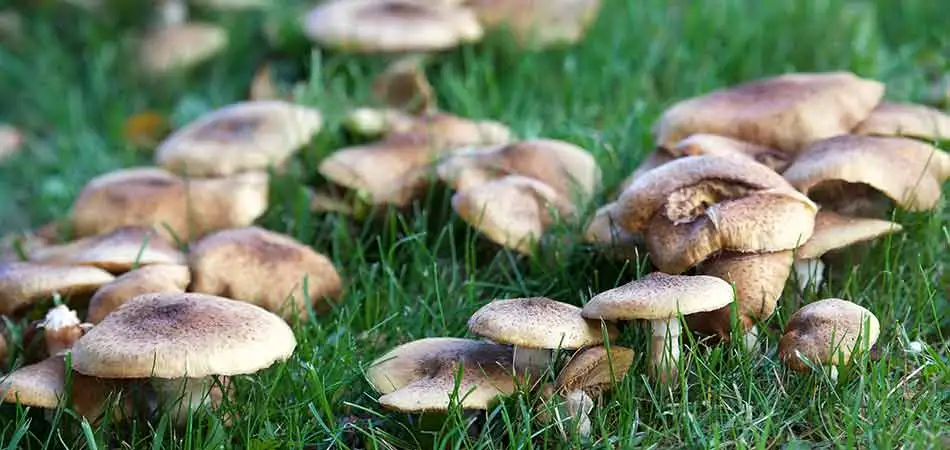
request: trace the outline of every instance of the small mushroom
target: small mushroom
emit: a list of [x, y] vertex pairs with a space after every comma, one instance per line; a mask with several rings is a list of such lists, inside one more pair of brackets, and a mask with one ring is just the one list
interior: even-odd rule
[[677, 314], [687, 315], [719, 309], [733, 302], [734, 296], [732, 285], [719, 278], [703, 275], [690, 276], [682, 275], [668, 275], [661, 272], [653, 272], [645, 277], [596, 295], [583, 307], [582, 314], [586, 318], [612, 321], [646, 319], [652, 327], [652, 338], [649, 374], [662, 384], [671, 384], [678, 376], [678, 363], [680, 359], [681, 327]]
[[901, 136], [921, 139], [929, 141], [950, 139], [950, 116], [937, 109], [921, 105], [906, 103], [881, 102], [872, 112], [870, 116], [862, 122], [852, 132], [859, 135], [896, 136]]
[[666, 150], [675, 157], [707, 155], [730, 157], [750, 158], [780, 173], [785, 170], [792, 161], [792, 155], [778, 150], [728, 137], [713, 134], [699, 133], [690, 136], [678, 142], [671, 148]]
[[14, 127], [7, 124], [0, 123], [0, 164], [17, 154], [21, 150], [23, 143], [23, 135]]
[[425, 57], [413, 54], [396, 60], [389, 64], [385, 70], [373, 79], [372, 88], [375, 97], [385, 105], [403, 111], [418, 113], [433, 112], [437, 110], [435, 90], [427, 79], [423, 68]]
[[89, 266], [98, 267], [113, 273], [127, 272], [136, 266], [160, 263], [183, 263], [186, 257], [172, 244], [151, 228], [130, 226], [116, 229], [106, 234], [87, 237], [65, 244], [40, 248], [29, 253], [29, 261], [37, 263], [63, 265]]
[[589, 27], [597, 18], [602, 5], [602, 0], [464, 0], [464, 5], [476, 12], [479, 22], [487, 29], [505, 29], [512, 33], [517, 43], [523, 47], [535, 49], [575, 44], [581, 40]]
[[125, 273], [109, 283], [104, 285], [97, 290], [90, 300], [87, 312], [86, 319], [89, 323], [95, 324], [100, 322], [108, 315], [130, 299], [143, 294], [165, 292], [184, 293], [191, 280], [190, 270], [186, 265], [172, 264], [153, 264]]
[[103, 285], [112, 281], [116, 277], [100, 268], [80, 266], [51, 266], [39, 264], [19, 262], [0, 263], [0, 315], [11, 315], [29, 306], [35, 302], [60, 294], [64, 297], [80, 296], [90, 294]]
[[209, 59], [219, 53], [227, 46], [228, 36], [225, 29], [215, 24], [209, 23], [192, 22], [158, 26], [148, 31], [141, 39], [141, 43], [138, 52], [140, 65], [148, 75], [161, 76], [180, 71], [189, 69]]
[[341, 279], [331, 260], [290, 237], [258, 227], [252, 226], [220, 231], [203, 238], [193, 246], [189, 255], [189, 264], [192, 275], [191, 291], [215, 295], [226, 295], [231, 298], [253, 304], [275, 313], [288, 320], [293, 317], [309, 318], [308, 306], [312, 306], [317, 312], [326, 310], [331, 302], [340, 297], [342, 289]]
[[81, 322], [76, 312], [65, 305], [58, 305], [48, 311], [43, 320], [39, 325], [43, 330], [48, 355], [53, 356], [62, 354], [73, 347], [74, 343], [91, 327], [91, 324]]
[[875, 315], [866, 309], [849, 301], [836, 298], [830, 298], [807, 304], [789, 318], [780, 341], [778, 353], [779, 359], [789, 368], [798, 372], [806, 372], [810, 370], [805, 360], [828, 369], [831, 380], [837, 380], [837, 366], [846, 365], [858, 354], [869, 351], [876, 342], [880, 333], [880, 324]]
[[266, 171], [271, 165], [279, 167], [298, 149], [309, 141], [321, 129], [323, 121], [321, 113], [314, 109], [278, 100], [262, 100], [238, 102], [213, 111], [202, 116], [177, 131], [164, 140], [155, 151], [156, 164], [174, 173], [200, 177], [225, 176], [247, 171]]
[[[592, 430], [589, 415], [593, 408], [595, 399], [599, 402], [602, 392], [623, 380], [633, 362], [634, 351], [628, 348], [612, 345], [608, 349], [600, 345], [586, 348], [576, 353], [560, 372], [555, 382], [556, 393], [565, 397], [566, 415], [576, 421], [578, 435], [587, 438]], [[562, 427], [562, 435], [567, 436]]]

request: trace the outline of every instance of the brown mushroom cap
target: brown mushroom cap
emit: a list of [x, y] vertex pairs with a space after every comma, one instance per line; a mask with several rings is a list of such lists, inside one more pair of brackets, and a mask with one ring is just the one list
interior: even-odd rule
[[678, 142], [672, 148], [666, 149], [669, 153], [676, 157], [707, 155], [731, 157], [749, 158], [780, 173], [785, 170], [792, 161], [792, 155], [781, 151], [728, 137], [713, 134], [699, 133], [690, 136]]
[[194, 22], [163, 26], [154, 29], [143, 37], [139, 51], [140, 59], [139, 63], [147, 73], [155, 75], [162, 75], [180, 70], [185, 70], [203, 62], [222, 51], [228, 43], [228, 36], [225, 29], [215, 24]]
[[484, 32], [473, 13], [466, 9], [417, 0], [334, 0], [320, 4], [308, 13], [303, 20], [304, 32], [308, 38], [322, 46], [348, 52], [388, 52], [435, 51], [455, 47], [464, 43], [480, 40]]
[[846, 135], [816, 142], [802, 153], [783, 175], [796, 188], [806, 194], [812, 195], [814, 191], [820, 191], [826, 183], [840, 181], [849, 183], [869, 185], [910, 211], [930, 210], [936, 206], [941, 197], [941, 184], [950, 177], [950, 155], [926, 143], [906, 138]]
[[824, 210], [818, 212], [815, 222], [814, 232], [809, 240], [796, 250], [795, 257], [799, 259], [805, 259], [818, 258], [831, 251], [842, 248], [861, 242], [872, 240], [887, 234], [899, 232], [903, 227], [899, 224], [884, 220], [866, 218], [850, 217], [833, 212]]
[[192, 273], [191, 291], [216, 295], [226, 295], [231, 298], [260, 306], [287, 319], [296, 315], [302, 318], [308, 318], [307, 301], [318, 311], [326, 309], [325, 302], [337, 299], [342, 292], [341, 279], [332, 262], [325, 256], [287, 236], [253, 226], [226, 230], [209, 235], [196, 243], [189, 254], [189, 263]]
[[131, 271], [120, 276], [111, 282], [100, 287], [91, 298], [87, 312], [86, 320], [91, 323], [98, 323], [110, 313], [130, 299], [140, 295], [150, 293], [167, 292], [184, 293], [191, 280], [190, 270], [186, 265], [170, 264], [154, 264]]
[[595, 346], [586, 348], [575, 354], [560, 372], [556, 381], [556, 385], [560, 391], [565, 392], [580, 390], [590, 393], [598, 393], [604, 390], [616, 382], [622, 381], [632, 364], [635, 353], [632, 349], [611, 344], [610, 350], [603, 346]]
[[75, 296], [91, 293], [103, 285], [112, 281], [115, 277], [110, 273], [98, 268], [82, 266], [52, 266], [30, 263], [10, 262], [0, 264], [0, 315], [10, 315], [26, 307], [36, 301], [50, 297], [56, 292], [66, 297]]
[[943, 140], [950, 139], [950, 116], [937, 109], [921, 105], [902, 103], [881, 102], [872, 112], [870, 116], [862, 122], [852, 132], [859, 135], [903, 136], [929, 140]]
[[[510, 344], [522, 347], [544, 349], [574, 349], [602, 343], [604, 339], [600, 326], [596, 321], [588, 320], [581, 316], [581, 308], [576, 306], [543, 297], [500, 299], [488, 303], [475, 312], [468, 321], [468, 327], [471, 332], [497, 343]], [[607, 335], [611, 338], [615, 338], [618, 332], [612, 325], [607, 325]]]
[[701, 275], [694, 276], [678, 275], [668, 275], [661, 272], [653, 272], [645, 277], [596, 295], [582, 308], [582, 315], [587, 318], [614, 321], [621, 320], [626, 321], [639, 319], [656, 320], [667, 320], [679, 313], [686, 315], [717, 309], [729, 304], [734, 300], [732, 285], [716, 277]]
[[818, 140], [848, 133], [856, 125], [869, 116], [882, 97], [885, 87], [881, 82], [862, 78], [848, 72], [830, 72], [826, 73], [793, 73], [753, 81], [678, 102], [664, 112], [654, 129], [655, 139], [660, 147], [671, 148], [682, 139], [697, 133], [711, 133], [793, 153]]
[[55, 409], [63, 400], [65, 393], [66, 368], [63, 354], [45, 359], [35, 364], [24, 366], [7, 375], [0, 377], [0, 392], [3, 402], [18, 403], [22, 405], [50, 409]]
[[808, 366], [800, 359], [799, 355], [803, 356], [813, 363], [823, 365], [841, 365], [849, 362], [854, 352], [868, 351], [876, 342], [880, 333], [880, 324], [875, 315], [863, 307], [845, 300], [830, 297], [806, 305], [792, 315], [786, 325], [779, 344], [779, 358], [791, 369], [801, 372], [809, 370]]
[[107, 378], [198, 378], [214, 375], [226, 376], [252, 373], [289, 358], [296, 346], [294, 334], [287, 324], [277, 316], [259, 307], [230, 299], [197, 293], [154, 293], [135, 297], [110, 314], [78, 340], [72, 349], [74, 370], [86, 375]]
[[170, 171], [193, 176], [223, 176], [245, 171], [266, 170], [272, 165], [279, 167], [298, 149], [309, 141], [322, 127], [323, 120], [320, 112], [314, 109], [278, 100], [236, 102], [208, 113], [178, 130], [163, 141], [155, 151], [156, 163]]
[[524, 47], [536, 49], [560, 45], [567, 45], [579, 42], [590, 25], [597, 17], [602, 5], [602, 0], [468, 0], [463, 3], [475, 12], [483, 26], [490, 29], [503, 27], [512, 32], [518, 43]]
[[137, 265], [146, 265], [160, 263], [184, 263], [185, 257], [175, 246], [149, 227], [138, 227], [133, 226], [119, 228], [106, 234], [83, 238], [67, 244], [37, 249], [29, 254], [30, 262], [63, 265], [85, 265], [97, 267], [115, 273], [125, 272]]

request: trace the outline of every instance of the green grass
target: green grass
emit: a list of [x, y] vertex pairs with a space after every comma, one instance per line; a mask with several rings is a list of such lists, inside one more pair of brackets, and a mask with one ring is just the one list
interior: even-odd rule
[[[456, 411], [444, 417], [412, 416], [381, 411], [362, 371], [375, 358], [395, 345], [427, 336], [468, 336], [465, 323], [471, 313], [492, 298], [543, 295], [575, 304], [648, 271], [647, 261], [613, 262], [582, 245], [544, 249], [538, 257], [526, 258], [492, 247], [452, 214], [446, 193], [437, 190], [406, 213], [391, 212], [356, 224], [341, 216], [309, 214], [303, 187], [321, 185], [315, 167], [320, 158], [348, 141], [338, 126], [344, 110], [369, 101], [369, 79], [384, 64], [371, 58], [317, 52], [293, 40], [278, 51], [266, 48], [260, 33], [260, 14], [213, 17], [231, 27], [233, 44], [228, 53], [187, 76], [157, 83], [135, 76], [125, 38], [142, 24], [134, 11], [98, 20], [43, 3], [27, 13], [24, 39], [19, 47], [0, 49], [0, 120], [14, 123], [29, 134], [25, 152], [0, 166], [0, 232], [24, 230], [63, 216], [86, 179], [123, 166], [150, 163], [150, 155], [123, 142], [120, 129], [126, 117], [145, 108], [163, 111], [179, 126], [207, 110], [244, 98], [254, 68], [267, 57], [308, 80], [304, 101], [323, 109], [329, 125], [298, 157], [289, 173], [275, 180], [271, 208], [259, 223], [300, 239], [332, 257], [348, 281], [346, 298], [329, 314], [294, 326], [300, 343], [292, 359], [252, 377], [237, 378], [237, 399], [224, 409], [239, 414], [228, 429], [214, 416], [198, 415], [185, 431], [143, 422], [99, 429], [81, 423], [71, 411], [57, 410], [50, 425], [41, 411], [0, 406], [0, 448], [417, 448], [565, 448], [557, 431], [532, 421], [534, 396], [515, 395], [465, 429], [466, 417]], [[600, 202], [651, 148], [650, 125], [674, 101], [726, 85], [787, 71], [849, 70], [887, 82], [890, 99], [919, 100], [926, 94], [929, 80], [950, 70], [950, 43], [940, 2], [916, 0], [906, 2], [825, 0], [803, 2], [611, 0], [584, 42], [572, 49], [525, 53], [506, 48], [499, 39], [445, 53], [427, 70], [443, 108], [458, 114], [505, 121], [523, 137], [544, 136], [572, 141], [592, 151], [604, 171], [606, 189]], [[684, 351], [687, 371], [676, 391], [656, 389], [645, 376], [646, 333], [628, 326], [617, 343], [639, 350], [629, 376], [606, 396], [593, 417], [593, 448], [946, 448], [950, 434], [950, 308], [947, 293], [950, 235], [944, 201], [937, 213], [896, 215], [905, 232], [874, 244], [858, 268], [835, 268], [830, 285], [803, 301], [832, 296], [849, 299], [872, 310], [881, 319], [880, 358], [843, 375], [836, 386], [820, 376], [792, 375], [775, 358], [781, 325], [803, 302], [790, 287], [763, 331], [769, 342], [762, 355], [750, 356], [731, 345], [708, 349], [689, 341]], [[908, 339], [926, 341], [928, 349], [917, 356], [903, 352]]]

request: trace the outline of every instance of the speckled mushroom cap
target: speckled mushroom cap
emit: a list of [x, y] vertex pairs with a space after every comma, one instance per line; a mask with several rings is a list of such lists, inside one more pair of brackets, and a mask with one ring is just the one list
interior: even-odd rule
[[181, 24], [163, 26], [154, 29], [142, 37], [139, 52], [139, 62], [145, 72], [152, 75], [161, 75], [190, 68], [207, 60], [222, 51], [228, 43], [228, 36], [225, 29], [215, 24], [193, 22]]
[[200, 240], [193, 247], [189, 255], [189, 264], [192, 275], [191, 291], [216, 295], [226, 295], [231, 298], [260, 306], [287, 319], [295, 316], [306, 319], [309, 315], [307, 302], [318, 312], [325, 310], [328, 302], [336, 300], [342, 292], [342, 280], [330, 259], [288, 236], [253, 226], [219, 231]]
[[886, 86], [877, 81], [861, 78], [849, 72], [828, 72], [824, 73], [791, 73], [744, 83], [678, 102], [665, 111], [654, 127], [655, 140], [660, 147], [671, 148], [682, 139], [697, 133], [711, 133], [793, 153], [799, 151], [814, 141], [848, 133], [855, 126], [869, 116], [882, 97]]
[[55, 409], [64, 400], [66, 368], [63, 355], [51, 357], [37, 363], [22, 367], [9, 374], [0, 376], [0, 392], [3, 396], [2, 401], [8, 403], [18, 403], [22, 405], [50, 409]]
[[796, 258], [801, 259], [818, 258], [828, 252], [862, 242], [874, 239], [892, 233], [900, 232], [903, 228], [900, 224], [884, 220], [867, 218], [849, 217], [830, 211], [821, 210], [816, 216], [815, 227], [812, 237], [796, 250]]
[[153, 264], [125, 273], [109, 283], [104, 285], [97, 290], [90, 300], [85, 321], [93, 324], [98, 323], [107, 315], [130, 299], [143, 294], [163, 292], [184, 293], [191, 280], [189, 268], [185, 265], [175, 264]]
[[559, 373], [555, 383], [559, 391], [566, 392], [577, 390], [582, 390], [589, 393], [598, 393], [604, 390], [615, 382], [619, 383], [624, 378], [633, 362], [635, 352], [631, 349], [621, 346], [611, 345], [609, 350], [605, 347], [600, 345], [586, 348], [575, 354]]
[[318, 110], [278, 100], [241, 101], [208, 113], [178, 130], [164, 140], [155, 151], [155, 163], [171, 172], [195, 176], [223, 176], [245, 171], [266, 170], [272, 165], [279, 167], [298, 149], [309, 141], [322, 128], [323, 118]]
[[569, 45], [579, 42], [592, 22], [596, 19], [602, 5], [602, 0], [468, 0], [463, 3], [475, 12], [483, 26], [488, 29], [505, 28], [512, 33], [519, 44], [526, 47], [535, 49], [561, 45]]
[[307, 37], [321, 46], [341, 51], [382, 53], [444, 50], [466, 43], [480, 40], [484, 33], [474, 14], [467, 9], [418, 0], [332, 0], [318, 5], [303, 18], [303, 28]]
[[[497, 299], [480, 308], [468, 319], [468, 328], [472, 333], [500, 344], [510, 344], [521, 347], [545, 349], [574, 349], [603, 343], [604, 339], [599, 322], [583, 318], [579, 307], [544, 297]], [[607, 334], [612, 340], [618, 333], [613, 325], [607, 325]]]
[[114, 273], [126, 272], [136, 265], [146, 265], [160, 263], [174, 264], [184, 263], [185, 257], [174, 245], [149, 227], [138, 227], [133, 226], [119, 228], [106, 234], [88, 237], [66, 244], [41, 248], [29, 253], [29, 260], [36, 263], [74, 265], [87, 265], [101, 268]]
[[854, 128], [853, 134], [866, 135], [895, 136], [902, 136], [930, 140], [943, 140], [950, 139], [950, 116], [937, 109], [921, 105], [906, 103], [881, 102], [872, 112], [870, 116]]
[[848, 183], [869, 185], [897, 203], [903, 208], [912, 211], [930, 210], [936, 206], [941, 197], [941, 184], [950, 177], [950, 155], [924, 142], [906, 138], [845, 135], [816, 142], [802, 153], [783, 175], [796, 188], [806, 194], [812, 195], [814, 191], [820, 191], [825, 183], [839, 181]]
[[702, 275], [691, 276], [681, 275], [668, 275], [661, 272], [654, 272], [642, 278], [596, 295], [582, 308], [582, 315], [587, 318], [614, 321], [620, 320], [627, 321], [639, 319], [654, 320], [668, 320], [680, 313], [686, 315], [717, 309], [730, 304], [734, 299], [732, 286], [720, 278]]
[[811, 303], [806, 305], [792, 315], [787, 322], [779, 344], [779, 357], [789, 368], [801, 372], [810, 370], [798, 355], [804, 356], [815, 365], [841, 365], [849, 362], [855, 351], [859, 353], [869, 350], [876, 342], [880, 333], [880, 324], [875, 315], [866, 309], [849, 301], [836, 298], [830, 298]]
[[91, 293], [101, 286], [112, 281], [115, 277], [110, 273], [98, 268], [83, 266], [52, 266], [32, 263], [10, 262], [0, 264], [0, 315], [10, 315], [28, 306], [34, 302], [51, 296], [56, 292], [66, 297]]
[[82, 374], [104, 378], [197, 378], [214, 375], [228, 376], [253, 373], [290, 357], [296, 345], [294, 334], [287, 324], [277, 316], [257, 306], [225, 298], [195, 293], [154, 293], [135, 297], [107, 316], [75, 343], [72, 350], [74, 370]]
[[707, 155], [731, 157], [749, 158], [780, 173], [786, 169], [793, 159], [791, 154], [763, 146], [719, 135], [703, 133], [699, 133], [690, 136], [678, 142], [672, 147], [666, 150], [675, 157]]

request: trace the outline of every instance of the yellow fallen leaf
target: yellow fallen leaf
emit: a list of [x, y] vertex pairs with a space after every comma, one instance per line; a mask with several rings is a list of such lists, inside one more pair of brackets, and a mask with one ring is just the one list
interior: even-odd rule
[[150, 111], [146, 111], [131, 116], [125, 120], [123, 128], [123, 138], [128, 142], [137, 147], [152, 147], [158, 144], [161, 140], [170, 130], [170, 126], [166, 117], [158, 112]]

